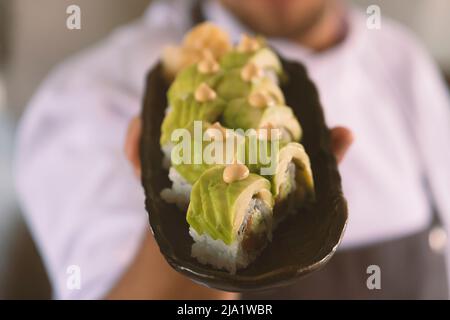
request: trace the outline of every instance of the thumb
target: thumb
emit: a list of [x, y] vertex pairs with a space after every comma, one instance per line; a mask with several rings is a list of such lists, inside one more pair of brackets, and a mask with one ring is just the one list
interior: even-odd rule
[[348, 129], [344, 127], [336, 127], [331, 130], [331, 146], [334, 154], [338, 163], [342, 161], [346, 153], [353, 142], [354, 138], [352, 132]]
[[141, 134], [141, 119], [139, 116], [132, 119], [129, 125], [125, 141], [124, 151], [127, 158], [132, 165], [134, 170], [137, 177], [140, 177], [141, 173], [141, 167], [139, 155], [139, 142]]

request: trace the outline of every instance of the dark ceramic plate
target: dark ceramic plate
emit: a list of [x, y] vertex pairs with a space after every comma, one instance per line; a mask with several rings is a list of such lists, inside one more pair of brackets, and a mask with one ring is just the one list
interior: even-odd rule
[[167, 171], [162, 168], [162, 154], [159, 143], [160, 129], [166, 106], [166, 96], [167, 86], [162, 75], [161, 65], [157, 65], [148, 75], [142, 116], [143, 122], [143, 131], [141, 143], [142, 182], [145, 190], [146, 204], [152, 231], [163, 255], [171, 266], [194, 281], [210, 287], [230, 291], [240, 291], [257, 290], [277, 287], [288, 284], [324, 266], [334, 253], [341, 240], [347, 221], [347, 205], [342, 193], [340, 177], [335, 159], [330, 148], [330, 137], [319, 101], [317, 90], [307, 75], [305, 68], [298, 63], [283, 61], [287, 79], [282, 88], [287, 100], [287, 104], [292, 107], [303, 128], [303, 144], [310, 157], [315, 182], [316, 202], [312, 207], [288, 218], [274, 232], [273, 240], [256, 260], [248, 267], [232, 275], [225, 271], [215, 269], [209, 266], [201, 264], [191, 257], [191, 246], [193, 242], [188, 232], [189, 228], [184, 213], [177, 209], [175, 205], [168, 204], [161, 199], [160, 192], [163, 188], [170, 186]]

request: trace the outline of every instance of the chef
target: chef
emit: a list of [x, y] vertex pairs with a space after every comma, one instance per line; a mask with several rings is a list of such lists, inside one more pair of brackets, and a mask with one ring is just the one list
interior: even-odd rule
[[[60, 299], [137, 298], [229, 298], [415, 298], [447, 298], [446, 245], [446, 228], [450, 221], [450, 106], [448, 93], [436, 67], [427, 53], [412, 35], [400, 25], [383, 17], [381, 29], [368, 29], [365, 14], [336, 0], [214, 0], [207, 1], [167, 0], [153, 2], [142, 18], [116, 31], [94, 47], [77, 55], [53, 70], [32, 99], [19, 127], [16, 160], [17, 189], [27, 221], [44, 260], [53, 287], [54, 297]], [[237, 41], [241, 33], [264, 34], [272, 46], [286, 57], [304, 63], [318, 88], [328, 125], [332, 128], [333, 148], [338, 159], [349, 210], [349, 222], [341, 247], [326, 267], [290, 286], [271, 291], [255, 292], [241, 295], [209, 289], [194, 283], [171, 269], [162, 257], [149, 229], [142, 188], [137, 177], [140, 173], [137, 142], [140, 135], [140, 112], [146, 74], [158, 59], [164, 47], [180, 41], [187, 30], [203, 20], [210, 20], [225, 29]], [[68, 278], [75, 276], [67, 270], [78, 270], [79, 286], [68, 286]]]

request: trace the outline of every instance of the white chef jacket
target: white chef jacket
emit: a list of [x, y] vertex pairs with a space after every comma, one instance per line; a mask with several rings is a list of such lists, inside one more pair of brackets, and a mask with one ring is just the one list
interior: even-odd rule
[[[141, 19], [116, 31], [96, 46], [73, 57], [53, 71], [34, 96], [21, 122], [18, 137], [15, 172], [18, 192], [26, 219], [43, 257], [57, 298], [102, 298], [118, 280], [133, 260], [142, 243], [145, 232], [149, 228], [142, 189], [123, 153], [124, 140], [128, 122], [141, 110], [146, 74], [158, 58], [163, 47], [180, 41], [192, 21], [188, 13], [189, 0], [174, 0], [153, 3]], [[431, 220], [431, 202], [424, 186], [424, 176], [428, 182], [435, 205], [446, 223], [450, 222], [450, 105], [445, 86], [432, 60], [409, 32], [383, 17], [381, 30], [368, 30], [364, 13], [349, 8], [347, 20], [349, 28], [348, 36], [340, 45], [323, 53], [315, 54], [289, 41], [269, 38], [270, 43], [285, 56], [303, 62], [318, 87], [328, 126], [344, 125], [354, 131], [355, 141], [340, 167], [345, 195], [348, 201], [350, 218], [341, 248], [354, 247], [411, 234], [426, 227]], [[205, 7], [206, 16], [229, 31], [235, 40], [245, 28], [217, 3], [211, 0]], [[80, 289], [68, 284], [72, 265], [80, 268]]]

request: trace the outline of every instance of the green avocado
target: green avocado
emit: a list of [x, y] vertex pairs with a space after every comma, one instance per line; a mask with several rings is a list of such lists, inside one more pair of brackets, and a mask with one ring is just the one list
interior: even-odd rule
[[[194, 160], [196, 156], [200, 155], [203, 160], [202, 154], [208, 142], [203, 142], [201, 137], [197, 137], [194, 133], [194, 125], [192, 124], [186, 128], [190, 133], [190, 151], [190, 162], [184, 163], [174, 163], [172, 160], [172, 165], [183, 178], [192, 185], [200, 176], [203, 172], [213, 165], [208, 164], [201, 160], [200, 163], [195, 163]], [[209, 127], [209, 123], [203, 122], [201, 127], [203, 132]], [[178, 156], [183, 157], [185, 150], [181, 149]]]
[[226, 70], [229, 70], [238, 68], [242, 68], [250, 59], [254, 54], [252, 53], [237, 52], [236, 49], [225, 54], [222, 58], [220, 63], [222, 68]]
[[[261, 140], [257, 138], [256, 133], [255, 136], [246, 135], [245, 140], [245, 147], [238, 148], [237, 153], [239, 161], [245, 163], [251, 172], [263, 176], [271, 181], [274, 175], [268, 174], [263, 175], [261, 169], [264, 168], [270, 168], [272, 162], [275, 162], [275, 168], [278, 162], [280, 149], [284, 147], [287, 143], [280, 140], [272, 142], [267, 140]], [[245, 150], [245, 158], [241, 158], [242, 150]]]
[[[226, 149], [225, 145], [226, 140], [220, 140], [216, 141], [211, 139], [204, 139], [205, 132], [210, 127], [210, 123], [202, 122], [202, 134], [198, 135], [194, 134], [194, 125], [189, 130], [191, 134], [190, 149], [191, 155], [190, 157], [191, 161], [187, 163], [182, 163], [176, 164], [172, 162], [173, 166], [184, 179], [191, 184], [194, 184], [207, 169], [219, 164], [226, 164], [228, 159], [230, 164], [233, 158], [227, 159], [226, 157]], [[212, 154], [218, 154], [217, 158], [213, 157], [208, 158], [206, 157]], [[221, 154], [217, 152], [216, 148], [222, 148], [223, 152]], [[194, 160], [196, 156], [201, 161], [195, 162]], [[179, 154], [183, 157], [183, 150], [181, 150]]]
[[300, 199], [310, 199], [314, 198], [314, 182], [309, 158], [302, 145], [295, 142], [286, 143], [281, 141], [272, 145], [270, 141], [263, 140], [263, 143], [254, 143], [249, 142], [249, 138], [246, 138], [245, 159], [245, 163], [251, 172], [263, 176], [272, 182], [272, 192], [276, 200], [283, 200], [291, 190], [293, 186], [287, 185], [290, 183], [288, 174], [289, 164], [292, 163], [296, 166], [295, 175], [296, 190], [304, 193]]
[[251, 62], [262, 68], [266, 70], [274, 70], [279, 76], [282, 72], [282, 65], [278, 57], [271, 49], [265, 47], [253, 53], [239, 52], [235, 50], [228, 53], [223, 56], [221, 60], [221, 65], [223, 69], [228, 70], [236, 68], [241, 68], [247, 63]]
[[244, 81], [241, 77], [241, 69], [237, 69], [228, 70], [223, 76], [217, 84], [216, 91], [219, 96], [228, 101], [229, 101], [238, 97], [243, 97], [247, 96], [250, 92], [252, 88], [252, 83]]
[[[283, 200], [288, 194], [282, 190], [283, 183], [290, 182], [285, 179], [290, 179], [287, 175], [289, 169], [288, 165], [292, 162], [295, 166], [295, 182], [297, 186], [295, 189], [298, 194], [298, 198], [300, 201], [309, 200], [313, 200], [315, 193], [313, 176], [309, 157], [301, 144], [297, 143], [291, 142], [281, 148], [278, 155], [277, 167], [275, 173], [270, 180], [272, 183], [272, 191], [277, 201]], [[287, 191], [291, 190], [287, 187]]]
[[213, 74], [204, 74], [199, 72], [197, 68], [197, 64], [194, 64], [186, 68], [181, 71], [171, 85], [169, 89], [167, 94], [169, 105], [173, 105], [176, 99], [184, 99], [195, 92], [196, 88], [202, 83], [205, 82], [210, 87], [214, 89], [217, 84], [221, 79], [224, 73], [223, 70]]
[[185, 99], [176, 99], [171, 106], [171, 109], [164, 119], [161, 128], [161, 132], [160, 143], [162, 146], [171, 141], [172, 132], [176, 129], [186, 128], [192, 125], [194, 121], [199, 120], [199, 121], [214, 122], [220, 117], [224, 110], [226, 104], [224, 100], [219, 97], [211, 101], [201, 103], [195, 100], [193, 94], [189, 94]]
[[223, 114], [223, 119], [224, 125], [230, 128], [246, 130], [259, 128], [269, 123], [270, 123], [276, 127], [284, 129], [289, 134], [283, 137], [283, 140], [290, 141], [300, 141], [302, 133], [301, 127], [292, 110], [290, 107], [282, 105], [274, 105], [263, 108], [257, 108], [250, 106], [247, 99], [241, 98], [230, 101]]
[[[235, 157], [249, 168], [250, 172], [256, 173], [261, 175], [261, 168], [269, 168], [273, 159], [276, 163], [278, 159], [278, 151], [287, 144], [281, 140], [277, 143], [271, 143], [265, 140], [259, 140], [256, 135], [256, 130], [254, 136], [247, 135], [245, 136], [235, 133], [231, 136], [228, 136], [227, 140], [234, 138], [233, 156], [225, 154], [230, 150], [219, 140], [219, 144], [213, 145], [214, 141], [205, 141], [201, 135], [194, 135], [194, 129], [192, 125], [188, 130], [191, 134], [190, 147], [190, 162], [186, 163], [176, 163], [172, 162], [173, 166], [184, 179], [191, 184], [197, 181], [203, 172], [212, 167], [218, 164], [225, 164], [229, 161], [232, 162]], [[223, 157], [218, 157], [214, 163], [206, 162], [206, 154], [211, 152], [211, 148], [219, 148], [223, 147]], [[202, 129], [204, 133], [208, 128], [210, 124], [204, 124]], [[197, 154], [200, 163], [194, 163], [193, 159]], [[183, 149], [175, 153], [183, 157]], [[267, 175], [266, 178], [271, 179], [273, 175]]]
[[238, 230], [243, 222], [250, 203], [253, 197], [258, 196], [271, 208], [273, 207], [273, 198], [270, 192], [270, 182], [266, 179], [258, 175], [251, 173], [246, 179], [229, 183], [223, 182], [223, 171], [225, 166], [221, 165], [217, 165], [204, 172], [193, 186], [191, 194], [191, 198], [186, 217], [188, 224], [199, 234], [208, 234], [211, 238], [222, 240], [225, 244], [229, 245], [236, 240]]
[[216, 90], [219, 96], [228, 101], [238, 98], [244, 98], [255, 92], [262, 91], [269, 93], [272, 98], [279, 104], [284, 104], [285, 100], [283, 92], [273, 80], [267, 77], [263, 77], [255, 81], [249, 82], [243, 80], [241, 76], [241, 69], [233, 69], [227, 71], [216, 84]]

